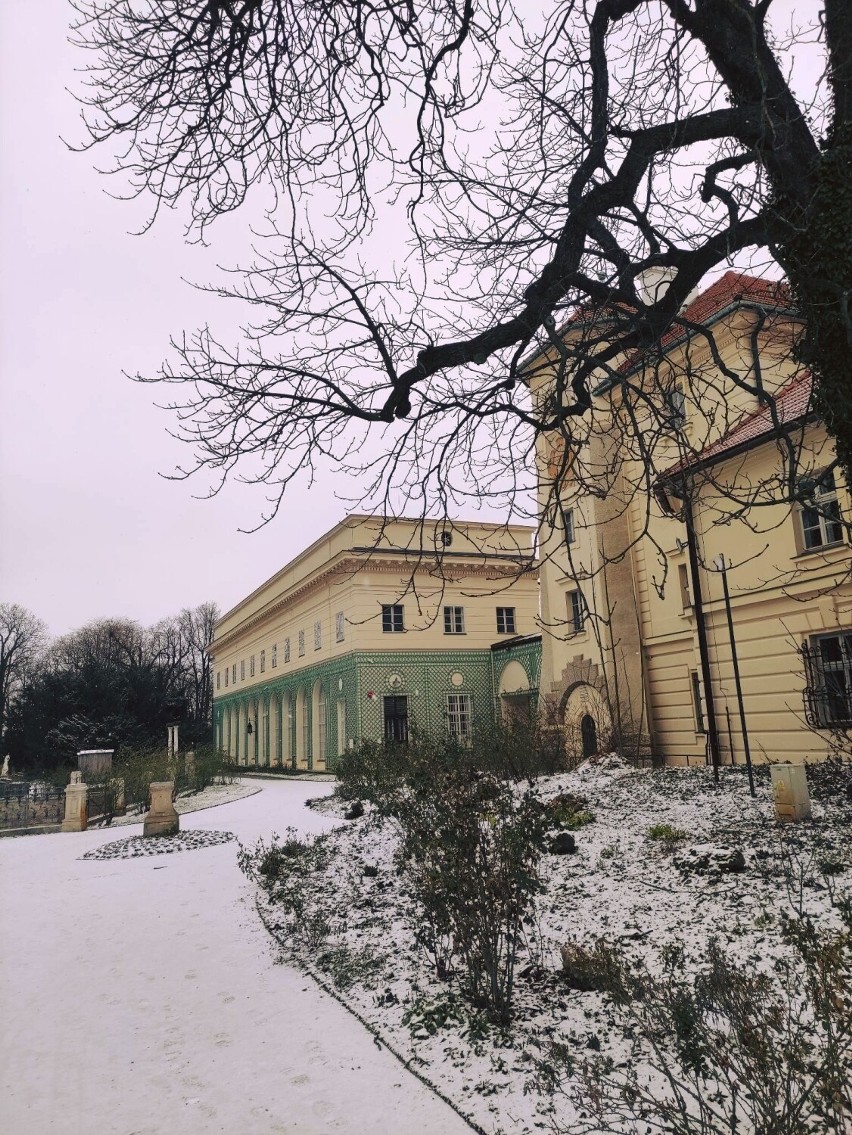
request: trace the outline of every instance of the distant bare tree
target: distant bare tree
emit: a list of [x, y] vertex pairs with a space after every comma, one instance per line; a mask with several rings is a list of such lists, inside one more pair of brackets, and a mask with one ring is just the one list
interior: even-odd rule
[[0, 603], [0, 745], [3, 740], [9, 705], [22, 686], [41, 654], [46, 643], [46, 625], [27, 609], [17, 604]]
[[134, 747], [164, 744], [166, 725], [179, 715], [184, 723], [181, 738], [189, 744], [206, 740], [211, 725], [212, 689], [209, 658], [204, 651], [218, 615], [216, 604], [207, 602], [146, 628], [131, 619], [97, 619], [53, 641], [49, 652], [21, 678], [18, 697], [9, 720], [9, 747], [14, 759], [30, 764], [50, 764], [73, 755], [79, 748], [103, 746]]
[[[207, 327], [184, 338], [156, 380], [180, 387], [174, 406], [196, 459], [181, 475], [207, 469], [218, 485], [234, 468], [269, 487], [273, 514], [288, 483], [323, 459], [364, 474], [363, 439], [372, 428], [385, 431], [381, 454], [368, 468], [368, 496], [390, 490], [424, 508], [486, 497], [510, 503], [533, 482], [529, 459], [536, 435], [553, 434], [576, 453], [594, 410], [592, 392], [603, 377], [630, 394], [632, 381], [617, 365], [627, 351], [653, 352], [673, 326], [713, 341], [710, 328], [686, 325], [679, 313], [696, 286], [736, 258], [786, 274], [808, 330], [790, 347], [816, 377], [816, 407], [836, 439], [842, 466], [852, 465], [852, 176], [852, 5], [846, 0], [806, 4], [784, 25], [782, 0], [550, 0], [514, 8], [508, 0], [324, 0], [77, 0], [76, 42], [91, 55], [83, 110], [92, 145], [113, 146], [116, 168], [158, 207], [186, 201], [197, 234], [260, 188], [270, 227], [238, 281], [210, 289], [241, 298], [262, 313], [241, 347], [221, 343]], [[533, 403], [524, 384], [525, 360], [545, 349], [558, 375], [551, 397]], [[565, 316], [579, 308], [607, 315], [567, 345], [559, 332]], [[643, 394], [656, 412], [626, 423], [643, 438], [663, 429], [670, 411]], [[649, 271], [662, 273], [666, 289], [644, 289]], [[409, 245], [397, 250], [399, 226], [408, 224]]]
[[185, 687], [190, 716], [197, 722], [210, 722], [212, 718], [212, 704], [213, 692], [211, 660], [206, 648], [212, 643], [214, 626], [219, 617], [219, 608], [215, 603], [207, 602], [191, 609], [184, 609], [178, 618], [178, 624], [186, 650], [183, 670]]

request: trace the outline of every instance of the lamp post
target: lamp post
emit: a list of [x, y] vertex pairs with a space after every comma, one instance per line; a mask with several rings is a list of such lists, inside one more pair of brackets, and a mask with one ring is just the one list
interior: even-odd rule
[[720, 553], [713, 561], [713, 566], [721, 575], [725, 607], [730, 641], [735, 687], [744, 746], [744, 750], [751, 796], [756, 797], [748, 733], [746, 723], [743, 699], [729, 590], [727, 580], [727, 565], [724, 555]]

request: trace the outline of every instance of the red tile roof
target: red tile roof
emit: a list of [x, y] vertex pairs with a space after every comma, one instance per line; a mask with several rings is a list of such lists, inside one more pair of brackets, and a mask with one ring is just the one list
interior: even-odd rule
[[700, 452], [679, 462], [664, 473], [659, 480], [666, 480], [676, 474], [701, 466], [711, 464], [736, 450], [778, 436], [779, 428], [806, 418], [812, 408], [812, 376], [810, 370], [802, 370], [795, 377], [775, 398], [775, 409], [778, 425], [773, 421], [771, 405], [767, 404], [746, 414], [720, 438]]
[[728, 271], [687, 305], [654, 347], [652, 352], [635, 352], [617, 368], [622, 372], [633, 370], [644, 356], [656, 356], [690, 333], [689, 328], [684, 328], [681, 321], [687, 321], [694, 324], [704, 324], [737, 302], [754, 303], [770, 307], [792, 309], [793, 305], [788, 284], [782, 280], [771, 280], [734, 271]]

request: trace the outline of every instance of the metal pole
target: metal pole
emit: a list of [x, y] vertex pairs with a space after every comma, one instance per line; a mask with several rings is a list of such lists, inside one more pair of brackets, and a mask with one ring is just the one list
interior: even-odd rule
[[756, 796], [748, 735], [735, 639], [734, 627], [727, 578], [727, 567], [723, 554], [720, 558], [721, 574], [725, 607], [728, 625], [736, 693], [747, 769], [751, 797]]
[[695, 614], [700, 659], [708, 721], [708, 738], [715, 783], [719, 783], [720, 751], [710, 665], [709, 652], [705, 622], [698, 556], [691, 501], [688, 494], [684, 500], [683, 515], [686, 525], [688, 552], [692, 585], [692, 595]]

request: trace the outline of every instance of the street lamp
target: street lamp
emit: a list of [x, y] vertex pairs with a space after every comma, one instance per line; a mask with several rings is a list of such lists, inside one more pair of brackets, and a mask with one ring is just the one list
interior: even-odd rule
[[721, 575], [730, 642], [736, 693], [751, 797], [756, 797], [749, 741], [744, 709], [744, 705], [736, 647], [734, 628], [727, 577], [727, 564], [724, 555], [720, 553], [713, 561], [713, 566]]

